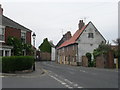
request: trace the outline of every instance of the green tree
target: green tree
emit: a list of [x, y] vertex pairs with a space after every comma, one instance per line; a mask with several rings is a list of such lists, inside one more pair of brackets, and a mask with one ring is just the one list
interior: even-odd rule
[[14, 46], [13, 47], [13, 49], [12, 50], [15, 56], [19, 56], [23, 55], [23, 50], [26, 50], [27, 53], [31, 55], [33, 51], [32, 49], [32, 45], [23, 43], [21, 40], [15, 37], [8, 37], [7, 44], [8, 45]]
[[105, 44], [106, 43], [102, 43], [102, 45], [101, 43], [97, 49], [94, 49], [93, 54], [95, 59], [97, 56], [104, 54], [102, 55], [106, 55], [111, 49], [111, 45], [109, 43]]
[[114, 51], [114, 55], [116, 58], [120, 57], [120, 38], [117, 39], [112, 41], [118, 46], [118, 49]]
[[14, 55], [18, 56], [22, 55], [22, 52], [24, 45], [22, 45], [21, 41], [15, 37], [9, 37], [7, 41], [7, 45], [9, 45], [13, 46], [12, 52], [13, 50]]
[[91, 57], [92, 57], [91, 53], [87, 52], [86, 55], [86, 56], [88, 59], [88, 67], [92, 66], [91, 65]]
[[51, 53], [51, 46], [47, 38], [46, 37], [43, 41], [43, 42], [39, 47], [39, 48], [42, 52], [46, 52]]

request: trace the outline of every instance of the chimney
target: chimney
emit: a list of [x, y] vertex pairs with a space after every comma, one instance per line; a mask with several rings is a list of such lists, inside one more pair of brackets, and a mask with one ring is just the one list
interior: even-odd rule
[[71, 37], [71, 32], [69, 31], [64, 35], [63, 36], [63, 37], [65, 41], [70, 39], [72, 36]]
[[2, 5], [0, 3], [0, 15], [3, 15], [3, 8], [1, 7]]
[[83, 29], [82, 28], [85, 24], [82, 19], [81, 21], [80, 19], [78, 26], [79, 30]]

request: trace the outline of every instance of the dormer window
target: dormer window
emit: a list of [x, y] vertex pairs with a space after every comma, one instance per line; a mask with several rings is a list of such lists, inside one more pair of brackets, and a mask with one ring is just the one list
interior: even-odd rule
[[5, 28], [1, 27], [0, 28], [0, 42], [4, 42], [5, 36], [4, 38], [5, 34]]
[[88, 33], [88, 38], [94, 38], [94, 37], [93, 33]]

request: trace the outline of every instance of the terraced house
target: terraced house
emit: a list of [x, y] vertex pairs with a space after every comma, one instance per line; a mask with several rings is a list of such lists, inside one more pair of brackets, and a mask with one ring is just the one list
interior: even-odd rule
[[84, 24], [83, 20], [80, 20], [78, 25], [78, 29], [72, 37], [68, 40], [67, 40], [60, 45], [57, 49], [58, 53], [57, 57], [57, 61], [62, 64], [62, 63], [65, 64], [77, 65], [77, 64], [81, 65], [82, 63], [82, 56], [83, 56], [88, 52], [92, 53], [94, 49], [95, 49], [102, 43], [106, 43], [106, 40], [105, 39], [93, 24], [91, 21], [87, 24], [85, 26], [85, 22]]
[[[11, 49], [14, 47], [6, 45], [6, 43], [9, 37], [12, 36], [13, 36], [21, 40], [22, 40], [22, 42], [26, 43], [31, 45], [31, 32], [33, 32], [29, 29], [21, 25], [7, 17], [3, 15], [3, 9], [1, 8], [1, 4], [0, 7], [0, 56], [11, 56]], [[26, 53], [24, 49], [23, 51], [23, 55], [26, 55]]]

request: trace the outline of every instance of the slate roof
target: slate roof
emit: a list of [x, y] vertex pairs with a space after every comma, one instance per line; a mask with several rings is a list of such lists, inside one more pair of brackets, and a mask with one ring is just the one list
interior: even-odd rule
[[2, 25], [5, 26], [13, 27], [14, 28], [23, 30], [33, 32], [31, 30], [25, 27], [14, 21], [7, 17], [3, 15], [2, 16]]
[[75, 44], [77, 39], [78, 39], [87, 26], [88, 24], [84, 26], [83, 26], [81, 30], [77, 30], [73, 36], [68, 40], [66, 41], [58, 47], [58, 49], [63, 47], [66, 46], [73, 44]]

